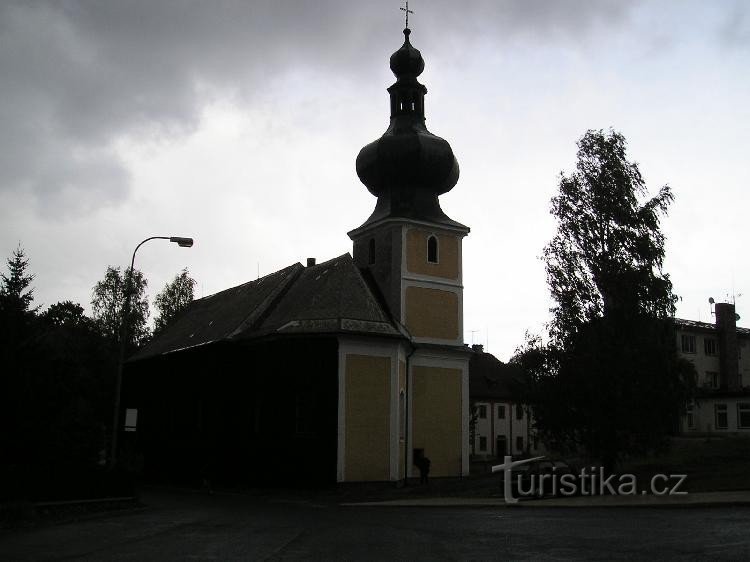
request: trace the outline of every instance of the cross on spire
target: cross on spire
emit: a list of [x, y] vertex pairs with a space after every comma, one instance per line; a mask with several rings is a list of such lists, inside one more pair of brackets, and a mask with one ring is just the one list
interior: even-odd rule
[[414, 13], [413, 11], [409, 9], [408, 2], [408, 0], [405, 0], [405, 7], [401, 7], [400, 10], [405, 12], [405, 18], [406, 18], [405, 22], [405, 26], [408, 30], [408, 21], [409, 15], [410, 13]]

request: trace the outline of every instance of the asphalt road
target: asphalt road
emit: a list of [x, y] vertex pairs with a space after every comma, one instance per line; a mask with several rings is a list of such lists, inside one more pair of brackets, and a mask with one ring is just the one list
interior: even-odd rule
[[523, 559], [569, 560], [671, 559], [690, 560], [721, 559], [750, 560], [750, 507], [664, 509], [652, 508], [448, 508], [347, 507], [307, 500], [162, 492], [145, 497], [150, 507], [142, 510], [101, 516], [92, 519], [22, 531], [5, 531], [0, 534], [0, 560], [274, 560], [297, 559], [339, 560], [408, 560]]

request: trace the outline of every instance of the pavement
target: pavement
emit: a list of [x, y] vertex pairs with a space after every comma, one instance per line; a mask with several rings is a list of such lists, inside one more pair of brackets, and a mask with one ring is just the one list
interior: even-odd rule
[[[693, 504], [691, 508], [662, 510], [637, 504], [631, 509], [604, 510], [585, 505], [567, 509], [557, 499], [524, 501], [521, 506], [538, 506], [533, 509], [510, 509], [498, 498], [425, 497], [410, 499], [412, 507], [396, 507], [373, 501], [378, 506], [341, 506], [336, 500], [295, 499], [293, 494], [250, 495], [219, 492], [214, 494], [164, 489], [147, 489], [140, 498], [148, 508], [104, 515], [97, 518], [0, 533], [0, 560], [111, 560], [115, 561], [182, 560], [473, 560], [496, 559], [529, 560], [750, 560], [750, 507], [729, 505], [716, 509]], [[720, 493], [718, 497], [724, 501], [747, 500], [747, 494]], [[695, 494], [700, 499], [709, 500], [714, 494]], [[429, 510], [419, 506], [431, 504]]]
[[612, 508], [635, 507], [673, 508], [737, 506], [750, 506], [750, 491], [720, 491], [716, 492], [685, 493], [684, 495], [660, 496], [650, 494], [619, 496], [592, 496], [554, 497], [539, 499], [521, 499], [517, 504], [509, 504], [501, 497], [455, 497], [449, 496], [435, 497], [408, 498], [382, 501], [350, 502], [340, 503], [344, 506], [420, 507], [499, 507], [522, 508], [579, 508], [608, 507]]

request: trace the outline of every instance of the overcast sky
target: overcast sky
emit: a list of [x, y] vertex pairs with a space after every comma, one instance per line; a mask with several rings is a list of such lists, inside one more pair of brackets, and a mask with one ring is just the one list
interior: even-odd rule
[[[13, 2], [0, 3], [0, 254], [7, 258], [20, 241], [35, 273], [36, 303], [46, 306], [67, 298], [89, 307], [92, 288], [110, 265], [127, 265], [136, 243], [150, 235], [194, 236], [197, 244], [189, 250], [155, 240], [139, 250], [136, 266], [147, 275], [151, 298], [184, 266], [198, 280], [198, 296], [208, 295], [313, 256], [322, 261], [352, 250], [346, 232], [362, 224], [376, 203], [355, 175], [355, 158], [361, 147], [380, 136], [388, 125], [389, 55], [402, 44], [403, 13], [398, 1], [95, 1]], [[652, 194], [668, 183], [677, 197], [662, 225], [668, 238], [666, 268], [680, 297], [678, 316], [710, 321], [708, 297], [725, 300], [735, 294], [743, 325], [750, 325], [750, 241], [747, 224], [750, 183], [750, 5], [742, 1], [551, 1], [521, 0], [460, 2], [411, 0], [412, 42], [425, 57], [427, 128], [450, 142], [462, 168], [458, 185], [440, 201], [448, 215], [472, 228], [464, 244], [466, 343], [483, 343], [505, 361], [529, 330], [538, 333], [549, 318], [549, 299], [540, 254], [556, 228], [548, 209], [561, 172], [574, 170], [577, 139], [588, 129], [613, 128], [623, 133]]]

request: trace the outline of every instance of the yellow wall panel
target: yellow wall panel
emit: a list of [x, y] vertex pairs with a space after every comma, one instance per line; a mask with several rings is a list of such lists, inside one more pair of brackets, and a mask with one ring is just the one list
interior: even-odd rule
[[381, 481], [389, 479], [389, 401], [390, 373], [391, 367], [389, 358], [350, 354], [346, 356], [345, 379], [345, 454], [344, 469], [346, 481]]
[[454, 340], [459, 338], [459, 302], [457, 293], [436, 289], [410, 286], [406, 288], [405, 301], [405, 323], [411, 334], [417, 337], [428, 337]]
[[436, 367], [414, 366], [413, 371], [412, 408], [413, 416], [413, 448], [422, 449], [431, 462], [430, 476], [457, 476], [461, 474], [462, 439], [462, 379], [460, 370]]

